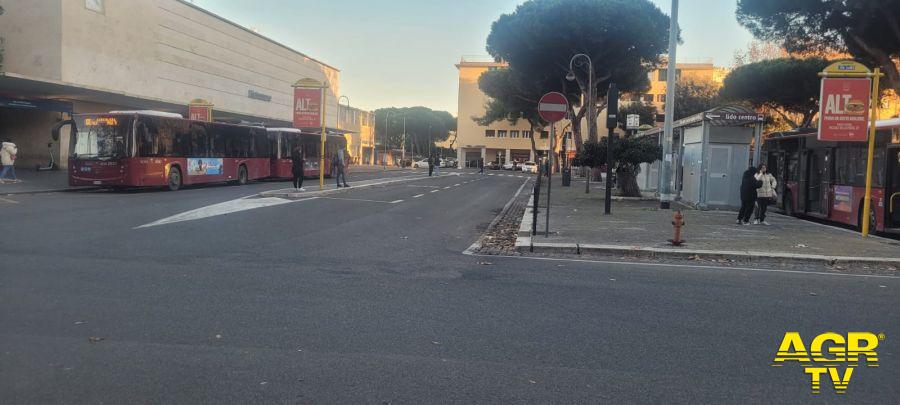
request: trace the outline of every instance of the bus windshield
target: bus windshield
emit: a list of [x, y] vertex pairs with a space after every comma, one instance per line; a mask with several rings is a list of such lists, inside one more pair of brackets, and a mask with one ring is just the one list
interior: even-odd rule
[[84, 116], [75, 118], [76, 124], [70, 144], [70, 156], [79, 159], [108, 159], [126, 157], [131, 137], [133, 117], [127, 116]]

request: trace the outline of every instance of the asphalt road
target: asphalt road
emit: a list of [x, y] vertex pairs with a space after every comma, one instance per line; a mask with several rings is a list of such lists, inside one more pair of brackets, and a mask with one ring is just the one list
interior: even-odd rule
[[[482, 176], [469, 172], [445, 171], [443, 177], [422, 179], [401, 171], [353, 176], [352, 182], [378, 178], [405, 180], [371, 187], [359, 187], [287, 203], [214, 215], [220, 206], [288, 183], [258, 183], [243, 187], [213, 186], [178, 191], [88, 192], [5, 197], [0, 202], [0, 397], [3, 403], [366, 403], [385, 404], [468, 403], [895, 403], [900, 396], [897, 349], [900, 338], [900, 279], [665, 265], [471, 256], [462, 254], [478, 237], [525, 180], [514, 176]], [[879, 347], [880, 368], [857, 367], [845, 396], [836, 396], [826, 377], [821, 395], [810, 395], [810, 379], [799, 366], [770, 367], [785, 331], [799, 331], [807, 342], [820, 332], [870, 331], [887, 335]], [[192, 220], [140, 227], [187, 212]]]

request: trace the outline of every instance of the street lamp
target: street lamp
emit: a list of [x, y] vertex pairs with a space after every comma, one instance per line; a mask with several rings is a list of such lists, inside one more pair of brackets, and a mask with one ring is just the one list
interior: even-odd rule
[[[345, 95], [341, 95], [338, 99], [338, 106], [341, 107], [341, 100], [346, 100], [346, 111], [342, 111], [339, 107], [339, 117], [338, 115], [339, 125], [337, 126], [341, 127], [340, 122], [342, 122], [348, 114], [351, 107], [349, 98]], [[361, 156], [361, 147], [358, 151], [357, 156]], [[340, 113], [343, 112], [343, 114]]]
[[[574, 71], [575, 66], [582, 68], [586, 66], [588, 70], [588, 93], [586, 102], [588, 121], [587, 125], [589, 137], [593, 127], [595, 114], [593, 113], [594, 101], [594, 87], [593, 83], [594, 75], [594, 71], [591, 58], [588, 55], [580, 53], [573, 56], [570, 61], [569, 67], [569, 71], [565, 78], [569, 81], [574, 81], [576, 78]], [[585, 193], [589, 193], [590, 174], [589, 171], [586, 175]]]

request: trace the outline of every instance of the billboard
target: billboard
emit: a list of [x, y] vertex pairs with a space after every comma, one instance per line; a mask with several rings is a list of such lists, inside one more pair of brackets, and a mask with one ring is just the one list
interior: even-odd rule
[[294, 128], [316, 128], [322, 126], [322, 96], [324, 88], [294, 87], [294, 94], [293, 123]]
[[190, 176], [217, 175], [221, 175], [223, 172], [223, 159], [219, 158], [188, 158], [188, 168], [187, 175]]
[[827, 77], [822, 79], [821, 86], [820, 109], [820, 120], [818, 136], [819, 141], [866, 141], [868, 137], [868, 130], [871, 81], [867, 78], [837, 78]]

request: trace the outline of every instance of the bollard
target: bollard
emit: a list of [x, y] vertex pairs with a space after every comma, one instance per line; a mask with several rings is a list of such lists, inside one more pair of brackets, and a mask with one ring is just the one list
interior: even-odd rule
[[683, 221], [683, 215], [680, 210], [676, 210], [673, 215], [673, 219], [672, 223], [674, 228], [674, 238], [669, 240], [670, 243], [675, 246], [681, 246], [685, 241], [681, 239], [681, 229], [685, 224]]

